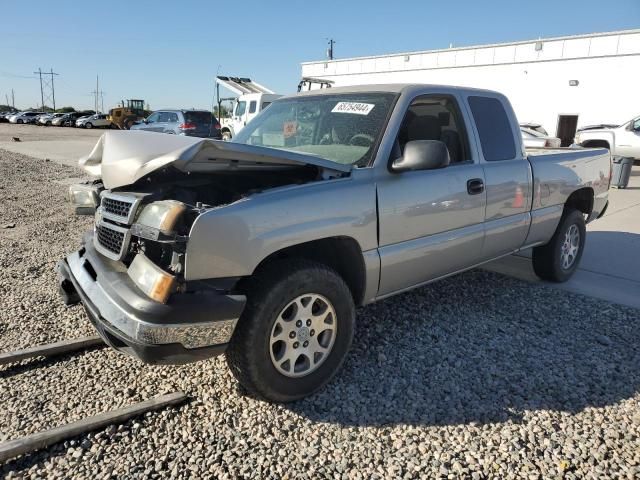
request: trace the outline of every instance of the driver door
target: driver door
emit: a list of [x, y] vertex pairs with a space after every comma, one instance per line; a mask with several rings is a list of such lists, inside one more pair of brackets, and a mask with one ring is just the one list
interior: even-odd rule
[[430, 281], [481, 262], [484, 236], [484, 221], [486, 202], [483, 170], [471, 150], [463, 115], [456, 98], [450, 95], [426, 95], [414, 99], [406, 115], [398, 136], [396, 157], [401, 155], [403, 147], [410, 140], [437, 140], [446, 143], [452, 163], [441, 169], [386, 174], [377, 186], [379, 217], [379, 250], [381, 261], [379, 297]]

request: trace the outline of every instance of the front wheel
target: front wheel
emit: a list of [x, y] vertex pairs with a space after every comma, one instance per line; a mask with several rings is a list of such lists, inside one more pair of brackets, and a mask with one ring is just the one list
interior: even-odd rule
[[90, 129], [94, 128], [93, 127], [92, 123], [86, 123], [85, 126], [85, 128]]
[[350, 290], [342, 278], [333, 270], [325, 265], [304, 260], [285, 260], [272, 263], [256, 274], [246, 286], [247, 304], [226, 352], [227, 363], [234, 376], [250, 394], [275, 402], [288, 402], [307, 396], [324, 386], [340, 368], [349, 349], [353, 335], [355, 320], [355, 309]]
[[225, 141], [230, 141], [232, 137], [231, 133], [229, 131], [226, 131], [222, 132], [222, 140]]
[[544, 280], [556, 282], [565, 282], [573, 275], [579, 264], [584, 249], [586, 238], [586, 231], [584, 215], [576, 209], [567, 209], [563, 214], [559, 224], [554, 234], [548, 244], [533, 249], [533, 267], [537, 276]]

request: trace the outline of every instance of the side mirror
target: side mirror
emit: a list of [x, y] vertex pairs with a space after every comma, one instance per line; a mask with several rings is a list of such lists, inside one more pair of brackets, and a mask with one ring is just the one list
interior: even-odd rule
[[414, 140], [406, 143], [403, 156], [394, 160], [391, 167], [392, 171], [397, 172], [437, 169], [447, 167], [450, 162], [449, 152], [446, 146], [443, 142], [435, 140]]

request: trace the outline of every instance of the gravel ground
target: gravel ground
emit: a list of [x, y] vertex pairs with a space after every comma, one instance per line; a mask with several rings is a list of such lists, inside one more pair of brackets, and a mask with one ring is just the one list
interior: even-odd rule
[[[9, 478], [327, 478], [640, 478], [640, 311], [481, 271], [473, 271], [361, 309], [352, 352], [335, 380], [318, 395], [291, 405], [272, 405], [243, 396], [221, 358], [180, 367], [148, 366], [103, 347], [50, 361], [38, 359], [0, 368], [0, 442], [180, 388], [191, 396], [189, 404], [148, 414], [127, 423], [98, 431], [0, 465], [0, 475]], [[78, 170], [0, 151], [0, 352], [92, 333], [81, 307], [64, 308], [57, 297], [54, 267], [59, 258], [76, 247], [90, 220], [73, 216], [64, 201], [65, 179], [80, 176]]]

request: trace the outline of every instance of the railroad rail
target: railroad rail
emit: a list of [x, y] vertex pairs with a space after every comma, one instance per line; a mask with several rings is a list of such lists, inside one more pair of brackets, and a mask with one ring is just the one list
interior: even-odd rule
[[[121, 423], [147, 412], [183, 403], [188, 397], [182, 392], [179, 391], [162, 395], [130, 405], [91, 416], [63, 425], [0, 443], [0, 463], [18, 456], [40, 450], [73, 437], [111, 425]], [[86, 350], [104, 344], [102, 340], [95, 336], [62, 341], [9, 352], [0, 353], [0, 365], [15, 363], [23, 360], [40, 357], [51, 357], [63, 354]]]

